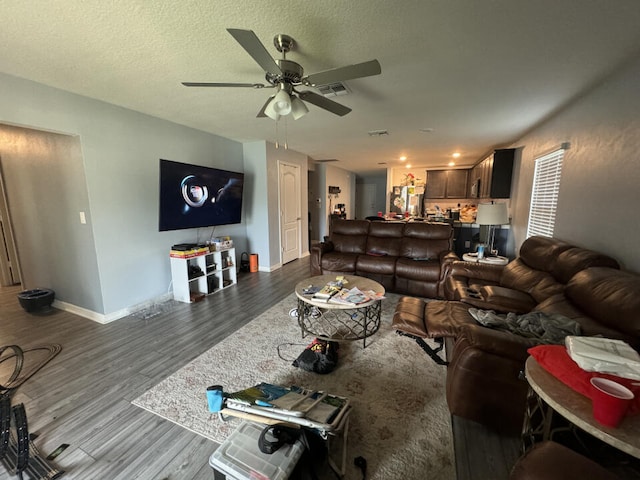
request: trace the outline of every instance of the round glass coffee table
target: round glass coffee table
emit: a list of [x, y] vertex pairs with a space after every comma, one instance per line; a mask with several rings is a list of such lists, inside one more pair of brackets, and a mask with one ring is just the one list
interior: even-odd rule
[[[321, 287], [332, 281], [336, 281], [336, 275], [323, 275], [309, 278], [298, 283], [294, 289], [298, 300], [297, 316], [303, 339], [307, 333], [324, 340], [339, 341], [346, 341], [363, 340], [363, 348], [366, 348], [366, 339], [377, 332], [380, 326], [381, 310], [381, 299], [377, 298], [355, 305], [332, 303], [326, 299], [315, 298], [311, 295], [304, 295], [303, 290], [310, 286]], [[372, 291], [382, 298], [385, 293], [384, 286], [370, 279], [353, 275], [343, 275], [346, 282], [343, 287], [349, 289], [356, 287], [362, 291]]]

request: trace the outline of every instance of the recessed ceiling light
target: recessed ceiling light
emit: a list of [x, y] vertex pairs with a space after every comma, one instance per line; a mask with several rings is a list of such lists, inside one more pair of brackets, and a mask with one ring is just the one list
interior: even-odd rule
[[398, 159], [401, 161], [406, 161], [407, 159], [407, 157], [406, 156], [402, 156]]
[[406, 167], [407, 168], [411, 168], [411, 164], [407, 164]]
[[459, 158], [461, 154], [458, 152], [456, 152], [452, 154], [452, 157], [457, 158]]
[[455, 166], [455, 162], [451, 161], [448, 163], [448, 166]]

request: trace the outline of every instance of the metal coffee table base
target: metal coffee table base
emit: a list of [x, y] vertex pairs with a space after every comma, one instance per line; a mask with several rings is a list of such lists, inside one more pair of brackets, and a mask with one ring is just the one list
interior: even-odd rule
[[318, 338], [333, 341], [348, 341], [363, 340], [363, 348], [366, 348], [366, 338], [376, 333], [380, 327], [381, 311], [381, 301], [376, 301], [367, 306], [348, 308], [323, 308], [306, 302], [298, 298], [298, 320], [303, 339], [308, 333]]

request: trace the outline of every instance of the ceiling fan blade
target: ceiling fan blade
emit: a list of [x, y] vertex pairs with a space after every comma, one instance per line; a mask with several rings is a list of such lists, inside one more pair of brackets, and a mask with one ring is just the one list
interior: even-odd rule
[[359, 78], [381, 74], [381, 66], [377, 60], [372, 60], [366, 62], [337, 68], [312, 74], [303, 79], [303, 84], [312, 86], [328, 84], [351, 79]]
[[232, 29], [226, 29], [247, 52], [265, 71], [275, 75], [282, 75], [282, 72], [278, 65], [252, 30]]
[[313, 104], [330, 112], [340, 116], [343, 116], [351, 112], [351, 109], [345, 106], [324, 97], [311, 91], [303, 91], [298, 93], [299, 97], [303, 100]]
[[192, 87], [247, 87], [259, 89], [260, 88], [265, 88], [265, 84], [255, 83], [222, 83], [200, 82], [181, 82], [183, 86]]
[[266, 109], [269, 104], [275, 96], [276, 95], [271, 95], [267, 100], [256, 116], [258, 118], [268, 117], [267, 116], [265, 112]]

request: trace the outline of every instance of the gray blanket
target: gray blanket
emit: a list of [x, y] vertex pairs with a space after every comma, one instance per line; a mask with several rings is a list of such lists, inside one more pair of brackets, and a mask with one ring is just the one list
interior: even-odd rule
[[539, 340], [539, 343], [560, 344], [564, 344], [564, 340], [567, 335], [581, 335], [581, 330], [580, 325], [575, 321], [565, 316], [558, 314], [549, 314], [541, 312], [532, 312], [519, 315], [514, 313], [498, 314], [491, 310], [483, 310], [470, 308], [469, 312], [478, 323], [484, 326], [496, 329], [507, 331], [520, 336]]

